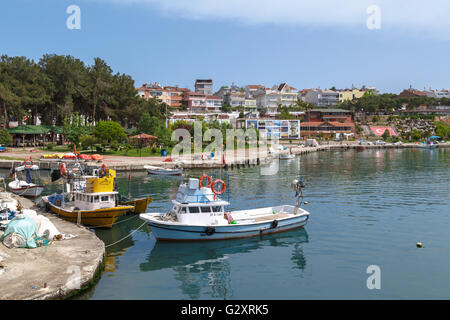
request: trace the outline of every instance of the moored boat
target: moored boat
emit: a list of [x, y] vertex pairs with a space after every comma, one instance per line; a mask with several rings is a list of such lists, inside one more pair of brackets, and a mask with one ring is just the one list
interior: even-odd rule
[[158, 167], [154, 166], [145, 165], [144, 168], [147, 170], [148, 174], [156, 175], [160, 175], [177, 176], [182, 175], [183, 171], [183, 168], [174, 168], [174, 169]]
[[[45, 202], [47, 203], [48, 209], [66, 220], [89, 226], [109, 228], [114, 224], [119, 217], [129, 211], [135, 208], [131, 205], [120, 205], [118, 198], [119, 193], [113, 190], [114, 186], [115, 170], [105, 169], [105, 175], [97, 176], [81, 176], [66, 182], [67, 192], [62, 194], [43, 197]], [[67, 177], [67, 173], [64, 165], [62, 163], [61, 168], [61, 175]], [[76, 186], [75, 190], [70, 188]], [[84, 180], [84, 183], [79, 182]]]
[[[39, 170], [39, 166], [33, 164], [32, 159], [27, 159], [22, 166], [20, 166], [14, 169], [14, 181], [9, 182], [8, 186], [12, 193], [19, 195], [24, 197], [35, 198], [39, 197], [44, 189], [43, 185], [36, 184], [32, 182], [31, 177], [31, 171], [35, 171]], [[17, 176], [17, 172], [22, 172], [26, 170], [26, 181], [20, 180]]]
[[[301, 181], [294, 180], [293, 185], [297, 193], [296, 205], [281, 205], [269, 207], [228, 212], [224, 209], [231, 203], [223, 199], [222, 195], [226, 188], [224, 181], [219, 179], [211, 181], [210, 177], [203, 176], [199, 179], [190, 178], [187, 182], [180, 185], [175, 200], [172, 200], [173, 208], [169, 213], [148, 213], [140, 214], [140, 218], [147, 222], [157, 240], [176, 241], [221, 240], [260, 236], [289, 230], [302, 227], [306, 224], [310, 213], [299, 207], [303, 185]], [[205, 187], [202, 181], [208, 178], [208, 183]]]
[[279, 159], [281, 160], [285, 160], [294, 159], [295, 157], [295, 155], [291, 153], [287, 153], [289, 154], [279, 154]]

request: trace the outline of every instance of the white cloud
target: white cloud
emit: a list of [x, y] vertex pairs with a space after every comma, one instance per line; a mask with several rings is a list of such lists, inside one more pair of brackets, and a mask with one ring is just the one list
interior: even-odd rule
[[443, 38], [450, 38], [450, 20], [448, 16], [450, 12], [450, 0], [430, 0], [426, 1], [420, 0], [112, 0], [116, 3], [147, 6], [152, 10], [157, 10], [168, 15], [187, 19], [204, 20], [232, 20], [240, 23], [253, 25], [262, 24], [292, 25], [322, 27], [365, 28], [369, 16], [366, 11], [369, 6], [376, 5], [381, 8], [381, 28], [393, 32], [409, 32], [427, 34]]

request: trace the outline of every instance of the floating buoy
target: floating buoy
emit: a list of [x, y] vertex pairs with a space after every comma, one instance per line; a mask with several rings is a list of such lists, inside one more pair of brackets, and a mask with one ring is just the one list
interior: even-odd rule
[[420, 242], [417, 242], [416, 244], [417, 248], [422, 248], [423, 246], [424, 245]]
[[306, 205], [310, 203], [308, 201], [304, 201], [305, 206]]

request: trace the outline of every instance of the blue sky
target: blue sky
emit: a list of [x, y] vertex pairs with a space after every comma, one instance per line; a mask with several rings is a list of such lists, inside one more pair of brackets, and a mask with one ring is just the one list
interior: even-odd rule
[[[176, 85], [192, 88], [196, 78], [213, 78], [215, 91], [222, 85], [263, 84], [270, 87], [284, 81], [299, 89], [316, 87], [327, 88], [334, 86], [342, 88], [365, 85], [377, 87], [380, 91], [397, 93], [411, 85], [418, 89], [431, 86], [435, 88], [450, 88], [449, 67], [450, 37], [450, 23], [446, 17], [450, 12], [450, 5], [444, 1], [433, 0], [426, 3], [414, 0], [379, 1], [353, 0], [277, 0], [231, 0], [227, 1], [201, 0], [39, 0], [18, 0], [0, 4], [0, 54], [25, 56], [37, 60], [45, 53], [70, 54], [91, 65], [94, 57], [101, 57], [116, 71], [132, 75], [137, 85], [156, 81], [164, 85]], [[70, 30], [66, 28], [67, 7], [74, 4], [81, 8], [81, 30]], [[370, 16], [365, 9], [374, 3], [381, 9], [381, 30], [369, 30], [365, 23]]]

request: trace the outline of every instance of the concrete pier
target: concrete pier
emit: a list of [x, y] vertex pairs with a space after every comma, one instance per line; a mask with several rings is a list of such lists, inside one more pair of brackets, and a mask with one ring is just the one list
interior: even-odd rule
[[0, 299], [28, 300], [59, 299], [66, 298], [93, 284], [101, 271], [103, 263], [105, 248], [104, 244], [95, 234], [84, 227], [80, 227], [75, 224], [61, 219], [51, 214], [43, 212], [36, 207], [32, 201], [21, 197], [16, 197], [25, 208], [32, 209], [49, 218], [59, 231], [64, 234], [71, 234], [77, 237], [54, 242], [48, 246], [33, 249], [21, 248], [10, 249], [0, 243]]

